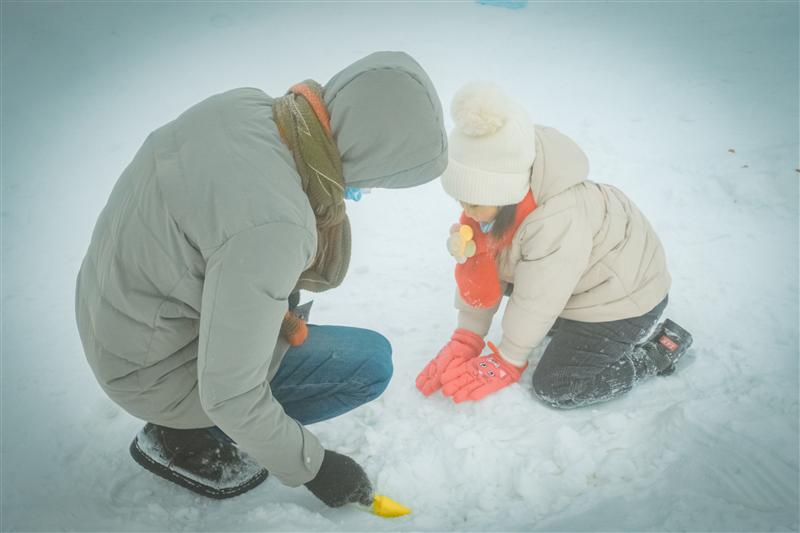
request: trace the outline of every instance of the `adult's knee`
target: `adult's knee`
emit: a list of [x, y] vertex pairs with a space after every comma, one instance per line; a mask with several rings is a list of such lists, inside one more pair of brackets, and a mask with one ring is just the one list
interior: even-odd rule
[[388, 386], [393, 374], [392, 349], [390, 342], [382, 335], [374, 331], [364, 330], [361, 336], [361, 350], [365, 356], [357, 376], [358, 381], [362, 384], [365, 401], [370, 401], [381, 395]]

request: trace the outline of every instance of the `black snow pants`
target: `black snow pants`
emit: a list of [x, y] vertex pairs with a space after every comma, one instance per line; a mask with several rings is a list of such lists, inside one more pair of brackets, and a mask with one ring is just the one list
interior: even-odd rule
[[639, 346], [653, 329], [667, 304], [667, 297], [654, 308], [642, 316], [615, 321], [595, 323], [582, 322], [559, 318], [554, 327], [552, 338], [533, 374], [533, 390], [543, 401], [554, 407], [569, 409], [606, 401], [626, 393], [640, 380], [656, 372], [653, 362], [648, 360], [648, 353]]

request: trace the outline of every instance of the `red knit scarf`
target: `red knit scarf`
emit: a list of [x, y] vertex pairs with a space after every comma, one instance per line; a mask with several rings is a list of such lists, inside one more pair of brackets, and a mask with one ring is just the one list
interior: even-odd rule
[[523, 221], [536, 207], [536, 203], [531, 190], [517, 206], [514, 222], [499, 238], [495, 238], [489, 233], [485, 234], [481, 231], [479, 223], [462, 213], [460, 223], [472, 227], [476, 249], [475, 254], [462, 264], [457, 264], [455, 268], [455, 275], [461, 297], [468, 305], [479, 308], [490, 308], [497, 304], [502, 297], [502, 293], [496, 261], [497, 254], [511, 244], [514, 235]]

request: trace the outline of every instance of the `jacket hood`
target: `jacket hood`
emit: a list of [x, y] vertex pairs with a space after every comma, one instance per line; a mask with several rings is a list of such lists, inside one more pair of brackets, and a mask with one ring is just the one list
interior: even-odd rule
[[532, 168], [531, 179], [531, 188], [537, 204], [541, 204], [548, 199], [579, 183], [587, 178], [589, 170], [588, 158], [578, 145], [570, 138], [553, 128], [536, 125], [536, 157]]
[[331, 127], [342, 159], [345, 182], [349, 185], [358, 187], [403, 188], [419, 185], [437, 178], [447, 166], [447, 137], [444, 129], [442, 106], [431, 80], [421, 66], [410, 56], [401, 52], [376, 52], [352, 64], [334, 76], [324, 87], [324, 97], [331, 119]]

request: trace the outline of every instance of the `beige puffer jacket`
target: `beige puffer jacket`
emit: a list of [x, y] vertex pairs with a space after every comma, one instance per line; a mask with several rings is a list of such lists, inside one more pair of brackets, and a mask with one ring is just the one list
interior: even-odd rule
[[[587, 181], [588, 161], [584, 153], [571, 139], [552, 128], [536, 126], [536, 158], [532, 169], [531, 186], [537, 207], [522, 223], [516, 232], [512, 244], [497, 257], [501, 282], [514, 284], [514, 288], [503, 317], [503, 337], [498, 349], [503, 357], [520, 366], [525, 364], [530, 353], [543, 339], [558, 317], [585, 322], [604, 322], [640, 316], [651, 310], [666, 296], [671, 283], [662, 246], [656, 234], [645, 217], [623, 193], [612, 186]], [[465, 303], [456, 292], [456, 306], [459, 311], [458, 325], [482, 336], [486, 335], [499, 305], [489, 309], [476, 309]]]

